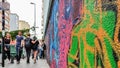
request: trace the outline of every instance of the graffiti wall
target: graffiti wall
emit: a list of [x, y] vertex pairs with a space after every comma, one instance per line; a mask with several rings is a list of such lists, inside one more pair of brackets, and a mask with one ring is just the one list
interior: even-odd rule
[[47, 59], [49, 63], [51, 68], [120, 68], [120, 63], [119, 59], [120, 55], [120, 30], [120, 20], [119, 22], [120, 14], [120, 0], [54, 0], [53, 3], [51, 11], [51, 15], [49, 21], [46, 32], [45, 39], [47, 46]]

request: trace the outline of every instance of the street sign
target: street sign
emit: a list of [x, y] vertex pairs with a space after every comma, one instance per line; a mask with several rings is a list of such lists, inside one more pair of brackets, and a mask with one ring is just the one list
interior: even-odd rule
[[3, 2], [5, 3], [1, 2], [0, 3], [0, 10], [10, 10], [10, 4], [7, 2]]
[[35, 31], [35, 27], [34, 26], [30, 29], [33, 31]]
[[32, 26], [34, 27], [29, 28], [33, 31], [37, 30], [35, 29], [40, 27], [38, 27]]

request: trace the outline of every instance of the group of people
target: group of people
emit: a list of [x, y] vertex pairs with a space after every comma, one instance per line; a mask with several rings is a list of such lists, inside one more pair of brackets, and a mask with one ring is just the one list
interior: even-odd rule
[[39, 55], [39, 58], [44, 58], [45, 56], [45, 52], [44, 51], [46, 50], [46, 46], [44, 42], [44, 40], [40, 40], [40, 41], [36, 38], [38, 37], [33, 36], [35, 37], [31, 38], [29, 33], [27, 34], [25, 38], [24, 37], [22, 34], [23, 33], [19, 31], [17, 37], [16, 35], [16, 40], [15, 41], [11, 39], [11, 35], [8, 33], [6, 34], [5, 39], [5, 48], [4, 49], [6, 56], [11, 63], [11, 59], [10, 52], [11, 51], [10, 48], [11, 43], [13, 45], [15, 45], [16, 51], [16, 57], [15, 55], [16, 59], [18, 65], [20, 62], [23, 50], [24, 47], [26, 51], [26, 59], [27, 57], [26, 62], [29, 63], [30, 63], [30, 58], [31, 54], [34, 61], [34, 63], [36, 63], [36, 59], [37, 59]]

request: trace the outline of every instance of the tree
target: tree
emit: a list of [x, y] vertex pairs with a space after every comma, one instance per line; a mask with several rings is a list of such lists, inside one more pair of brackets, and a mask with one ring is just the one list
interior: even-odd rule
[[[26, 30], [19, 30], [8, 32], [5, 33], [10, 33], [13, 40], [15, 40], [16, 36], [18, 33], [20, 31], [22, 32], [25, 37], [27, 32], [28, 33], [30, 29], [24, 29]], [[0, 32], [0, 38], [2, 38], [2, 32]]]

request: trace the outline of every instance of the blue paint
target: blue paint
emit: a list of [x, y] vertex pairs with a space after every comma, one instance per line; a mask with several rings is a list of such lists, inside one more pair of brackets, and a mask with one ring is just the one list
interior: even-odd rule
[[[58, 68], [58, 63], [59, 59], [58, 61], [59, 57], [59, 42], [58, 38], [59, 40], [58, 35], [58, 7], [59, 3], [58, 0], [55, 0], [52, 8], [52, 12], [50, 20], [50, 27], [51, 25], [50, 29], [49, 33], [50, 31], [50, 37], [49, 35], [50, 39], [50, 46], [49, 44], [50, 50], [50, 58], [51, 64], [54, 59], [56, 64], [56, 66], [55, 64], [56, 68]], [[54, 55], [51, 53], [54, 52]]]
[[72, 0], [65, 0], [65, 5], [66, 3], [64, 11], [65, 19], [68, 20], [70, 16], [72, 7], [72, 3], [71, 5], [72, 1], [71, 3]]

